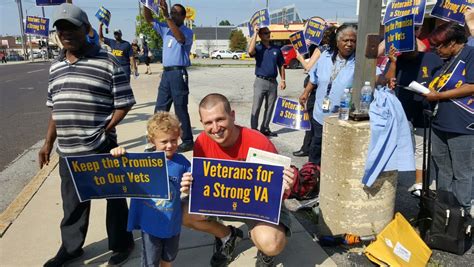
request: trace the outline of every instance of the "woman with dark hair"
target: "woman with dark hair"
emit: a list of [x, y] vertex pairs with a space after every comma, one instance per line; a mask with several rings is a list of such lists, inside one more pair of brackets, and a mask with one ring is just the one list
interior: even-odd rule
[[321, 154], [322, 132], [322, 125], [326, 116], [338, 111], [339, 102], [345, 88], [351, 88], [353, 80], [355, 64], [355, 52], [357, 35], [355, 27], [350, 25], [343, 25], [337, 29], [334, 40], [329, 43], [329, 49], [323, 52], [319, 59], [309, 72], [310, 77], [310, 81], [299, 99], [301, 104], [305, 106], [311, 92], [317, 87], [313, 113], [313, 118], [311, 121], [314, 132], [309, 151], [309, 161], [320, 165]]
[[466, 45], [467, 40], [464, 28], [453, 22], [449, 22], [441, 25], [434, 30], [430, 38], [432, 47], [440, 57], [446, 59], [444, 66], [435, 75], [429, 86], [432, 91], [425, 95], [426, 99], [435, 104], [432, 135], [432, 149], [433, 175], [437, 182], [438, 189], [453, 192], [460, 204], [469, 212], [471, 205], [471, 194], [474, 175], [474, 48]]

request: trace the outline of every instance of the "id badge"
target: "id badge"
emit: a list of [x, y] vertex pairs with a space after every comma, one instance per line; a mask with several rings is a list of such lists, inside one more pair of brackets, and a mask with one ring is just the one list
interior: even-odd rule
[[171, 38], [168, 43], [168, 48], [171, 48], [172, 46], [173, 41]]
[[330, 105], [330, 100], [328, 96], [325, 96], [323, 100], [322, 107], [323, 113], [329, 113]]

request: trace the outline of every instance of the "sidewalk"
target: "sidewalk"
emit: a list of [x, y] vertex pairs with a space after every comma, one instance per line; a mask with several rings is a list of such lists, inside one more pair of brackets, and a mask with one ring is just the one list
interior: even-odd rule
[[[0, 240], [0, 260], [1, 266], [40, 266], [57, 252], [61, 242], [60, 238], [59, 225], [62, 215], [62, 206], [60, 194], [60, 180], [57, 167], [54, 169], [18, 217], [12, 224]], [[153, 112], [160, 75], [158, 70], [162, 68], [158, 65], [151, 65], [154, 71], [153, 75], [141, 75], [137, 80], [131, 79], [137, 103], [118, 128], [119, 143], [131, 151], [139, 152], [143, 151], [145, 143], [144, 133], [147, 119]], [[292, 235], [283, 253], [277, 257], [278, 266], [335, 266], [335, 264], [318, 244], [313, 241], [297, 221], [293, 219]], [[107, 242], [105, 224], [105, 207], [106, 201], [96, 199], [92, 204], [88, 236], [84, 245], [85, 255], [68, 266], [102, 266], [106, 264], [111, 252], [107, 250]], [[213, 249], [213, 237], [209, 235], [183, 228], [180, 244], [180, 250], [174, 266], [209, 266], [209, 262]], [[239, 256], [230, 266], [254, 266], [256, 250], [247, 236], [237, 247]], [[189, 106], [191, 122], [195, 136], [202, 130], [197, 111], [197, 99], [190, 97]], [[139, 233], [135, 233], [136, 246], [131, 259], [123, 266], [139, 266], [140, 262], [141, 238]], [[245, 225], [239, 224], [233, 224], [246, 232]], [[186, 156], [191, 160], [192, 153], [187, 151]], [[144, 69], [141, 64], [139, 72], [144, 73]]]

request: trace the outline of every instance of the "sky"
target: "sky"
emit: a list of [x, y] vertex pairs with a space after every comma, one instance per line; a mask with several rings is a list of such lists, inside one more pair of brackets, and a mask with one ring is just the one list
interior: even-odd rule
[[[260, 9], [265, 8], [266, 0], [171, 0], [172, 4], [179, 3], [185, 6], [190, 6], [196, 8], [196, 20], [194, 24], [198, 26], [213, 26], [222, 20], [228, 20], [233, 24], [239, 24], [249, 19], [254, 12]], [[99, 23], [95, 16], [96, 11], [102, 5], [112, 13], [110, 28], [114, 29], [118, 28], [122, 30], [124, 39], [129, 41], [135, 38], [135, 19], [138, 12], [138, 0], [73, 0], [73, 4], [77, 5], [87, 12], [90, 21], [94, 28], [97, 28]], [[314, 16], [319, 16], [324, 18], [333, 20], [337, 17], [340, 20], [344, 18], [351, 20], [356, 20], [356, 0], [269, 0], [269, 10], [278, 9], [288, 5], [295, 4], [299, 13], [302, 18], [308, 18]], [[20, 31], [18, 9], [15, 0], [0, 0], [0, 35], [19, 35]], [[41, 8], [35, 6], [36, 0], [22, 0], [24, 16], [28, 15], [33, 16], [42, 16]], [[49, 19], [55, 7], [45, 7], [45, 16]]]

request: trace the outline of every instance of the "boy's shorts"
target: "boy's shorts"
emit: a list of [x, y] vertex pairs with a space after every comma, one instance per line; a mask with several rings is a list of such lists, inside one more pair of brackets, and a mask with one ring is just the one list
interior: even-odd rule
[[159, 266], [161, 260], [168, 262], [173, 262], [177, 255], [179, 247], [179, 234], [175, 236], [168, 238], [161, 238], [150, 235], [142, 231], [142, 266]]

